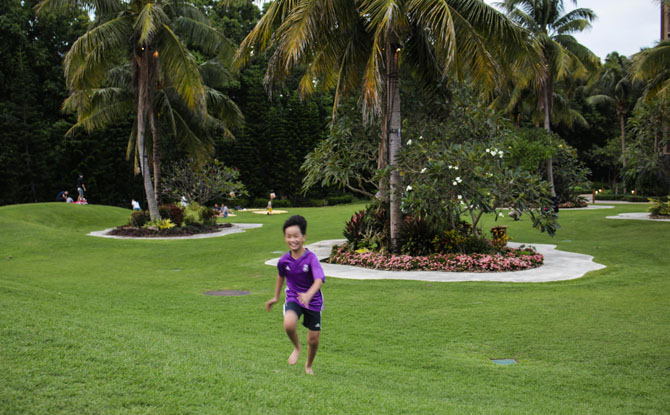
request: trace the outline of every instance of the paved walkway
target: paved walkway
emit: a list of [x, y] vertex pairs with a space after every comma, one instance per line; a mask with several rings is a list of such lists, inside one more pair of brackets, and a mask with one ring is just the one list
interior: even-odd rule
[[670, 219], [656, 219], [650, 218], [650, 213], [621, 213], [616, 216], [607, 216], [606, 219], [618, 219], [639, 220], [643, 220], [661, 222], [670, 222]]
[[[484, 281], [511, 282], [538, 282], [561, 281], [580, 278], [588, 272], [605, 268], [602, 264], [595, 263], [592, 256], [556, 250], [556, 245], [540, 244], [531, 244], [539, 253], [543, 254], [545, 259], [544, 264], [540, 267], [528, 270], [509, 272], [495, 272], [483, 273], [461, 272], [421, 271], [391, 271], [370, 269], [352, 266], [322, 263], [325, 274], [330, 277], [349, 279], [385, 279], [445, 282]], [[331, 251], [332, 246], [342, 244], [346, 240], [325, 240], [306, 246], [321, 259], [327, 258]], [[264, 263], [268, 265], [276, 266], [279, 258], [274, 258]], [[508, 243], [513, 247], [519, 247], [520, 243]]]

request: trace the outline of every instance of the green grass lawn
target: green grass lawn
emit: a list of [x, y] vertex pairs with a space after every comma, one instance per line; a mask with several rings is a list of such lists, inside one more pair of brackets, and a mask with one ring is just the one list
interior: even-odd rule
[[[124, 223], [131, 211], [105, 206], [80, 206], [52, 203], [0, 207], [0, 414], [432, 414], [436, 413], [535, 414], [670, 414], [670, 223], [605, 219], [605, 215], [646, 210], [647, 205], [623, 205], [609, 210], [561, 211], [561, 229], [553, 239], [532, 229], [526, 216], [520, 222], [502, 218], [515, 242], [553, 243], [564, 250], [589, 254], [608, 267], [573, 281], [550, 283], [441, 283], [326, 279], [322, 339], [312, 378], [304, 374], [305, 352], [295, 368], [285, 362], [292, 348], [282, 329], [281, 306], [266, 314], [262, 305], [272, 295], [276, 271], [262, 263], [286, 249], [280, 227], [288, 215], [267, 216], [243, 213], [226, 221], [263, 223], [264, 227], [213, 239], [160, 241], [102, 239], [85, 234]], [[303, 214], [308, 220], [308, 243], [340, 237], [344, 221], [363, 204], [322, 208], [288, 209], [290, 214]], [[237, 297], [206, 297], [202, 292], [221, 289], [248, 290], [252, 295]], [[499, 367], [490, 358], [515, 358], [519, 364]], [[484, 223], [485, 230], [494, 224], [492, 218]]]

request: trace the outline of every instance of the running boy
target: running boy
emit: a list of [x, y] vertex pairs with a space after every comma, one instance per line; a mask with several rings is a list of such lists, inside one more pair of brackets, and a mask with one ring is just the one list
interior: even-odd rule
[[297, 215], [289, 218], [284, 224], [283, 228], [285, 240], [290, 250], [280, 258], [277, 265], [278, 275], [276, 282], [274, 297], [265, 303], [266, 311], [270, 311], [272, 306], [278, 302], [283, 284], [286, 279], [286, 301], [284, 305], [284, 328], [294, 347], [293, 351], [287, 360], [290, 365], [296, 365], [302, 348], [297, 332], [297, 322], [304, 313], [303, 324], [308, 330], [308, 352], [305, 368], [306, 374], [313, 374], [312, 365], [318, 349], [321, 326], [321, 312], [323, 305], [323, 297], [320, 289], [325, 280], [325, 275], [316, 255], [303, 246], [306, 238], [307, 221], [301, 216]]

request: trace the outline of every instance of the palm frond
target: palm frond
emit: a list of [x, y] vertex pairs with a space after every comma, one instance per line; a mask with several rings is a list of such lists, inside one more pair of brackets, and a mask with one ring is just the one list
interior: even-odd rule
[[149, 45], [161, 27], [163, 27], [169, 24], [170, 19], [163, 9], [162, 4], [149, 2], [145, 4], [135, 20], [134, 29], [139, 35], [138, 40], [138, 45]]
[[122, 15], [88, 31], [76, 40], [66, 55], [64, 62], [66, 84], [71, 89], [89, 89], [101, 86], [106, 76], [106, 70], [118, 64], [118, 50], [126, 48], [132, 32], [132, 25], [130, 17]]
[[159, 63], [163, 79], [170, 80], [175, 90], [190, 109], [199, 108], [204, 111], [206, 107], [204, 96], [204, 90], [198, 66], [193, 56], [172, 30], [164, 24], [160, 34], [159, 50], [160, 54]]

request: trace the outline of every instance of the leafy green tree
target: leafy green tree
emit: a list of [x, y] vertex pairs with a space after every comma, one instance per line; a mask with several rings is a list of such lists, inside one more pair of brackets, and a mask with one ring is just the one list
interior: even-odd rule
[[[377, 167], [393, 166], [401, 147], [401, 122], [398, 74], [400, 65], [407, 65], [422, 83], [428, 84], [452, 75], [467, 73], [476, 85], [493, 89], [501, 74], [499, 56], [511, 56], [522, 50], [525, 44], [523, 34], [502, 15], [482, 1], [472, 0], [384, 0], [305, 0], [301, 1], [277, 0], [271, 4], [257, 25], [242, 43], [237, 55], [237, 63], [242, 66], [253, 55], [272, 48], [272, 54], [266, 76], [266, 85], [270, 91], [300, 65], [308, 65], [300, 84], [301, 93], [308, 94], [318, 89], [335, 89], [334, 115], [342, 98], [355, 91], [360, 91], [364, 117], [381, 117], [381, 141]], [[390, 210], [391, 247], [395, 251], [401, 222], [400, 201], [400, 175], [391, 169], [389, 196]]]
[[626, 172], [627, 179], [634, 183], [637, 190], [644, 194], [661, 196], [670, 194], [670, 153], [670, 135], [667, 134], [670, 117], [670, 99], [661, 95], [657, 95], [652, 99], [648, 99], [636, 108], [629, 122], [630, 138], [627, 150], [627, 156], [629, 163], [629, 168]]
[[[609, 54], [601, 70], [594, 88], [591, 95], [587, 98], [587, 102], [594, 105], [607, 105], [615, 107], [620, 129], [621, 149], [622, 171], [626, 172], [626, 120], [629, 113], [635, 103], [641, 94], [641, 88], [632, 79], [631, 67], [632, 63], [629, 59], [614, 52]], [[626, 183], [624, 179], [623, 185], [624, 193], [628, 192], [627, 191]]]
[[[541, 71], [523, 70], [524, 76], [517, 81], [521, 87], [530, 86], [537, 92], [538, 100], [543, 111], [543, 124], [545, 129], [550, 131], [554, 114], [556, 82], [572, 76], [586, 75], [599, 66], [599, 60], [589, 49], [579, 43], [572, 35], [590, 27], [590, 22], [596, 17], [592, 10], [584, 8], [578, 8], [566, 13], [563, 0], [506, 0], [497, 4], [505, 8], [510, 18], [529, 32], [535, 44], [542, 54]], [[547, 179], [551, 184], [552, 196], [556, 196], [554, 185], [553, 161], [550, 157], [546, 162]], [[578, 2], [573, 0], [574, 5]]]
[[211, 201], [230, 198], [229, 194], [234, 194], [236, 198], [247, 194], [243, 184], [239, 180], [239, 172], [233, 168], [227, 167], [222, 163], [215, 159], [208, 163], [195, 163], [190, 158], [176, 162], [168, 167], [163, 178], [163, 192], [173, 200], [179, 200], [184, 196], [188, 203], [196, 202], [203, 205]]
[[0, 62], [0, 187], [4, 190], [0, 195], [0, 204], [25, 202], [52, 201], [58, 191], [66, 189], [64, 181], [68, 179], [71, 186], [74, 182], [75, 175], [65, 176], [72, 171], [58, 169], [61, 157], [58, 145], [63, 136], [54, 139], [63, 121], [59, 111], [60, 104], [67, 95], [60, 63], [69, 46], [84, 30], [88, 17], [80, 10], [73, 10], [58, 16], [37, 17], [33, 9], [36, 1], [0, 0], [1, 15], [0, 20], [0, 54], [2, 58]]
[[[95, 12], [95, 19], [84, 34], [73, 43], [64, 60], [66, 83], [71, 92], [64, 105], [65, 109], [77, 113], [77, 127], [82, 127], [89, 131], [106, 125], [132, 111], [137, 117], [133, 131], [148, 204], [152, 221], [160, 218], [150, 170], [147, 137], [152, 136], [156, 149], [159, 138], [158, 103], [160, 90], [173, 94], [184, 107], [202, 119], [211, 120], [206, 108], [218, 97], [205, 87], [196, 59], [186, 46], [196, 46], [205, 53], [218, 54], [228, 45], [226, 39], [210, 26], [202, 13], [190, 3], [173, 1], [155, 3], [144, 0], [134, 0], [127, 2], [116, 0], [103, 1], [43, 0], [38, 7], [39, 12], [45, 13], [84, 5]], [[119, 86], [125, 83], [129, 79], [130, 88], [126, 89]], [[183, 123], [185, 132], [191, 130]], [[175, 116], [171, 121], [176, 122], [179, 117]]]

